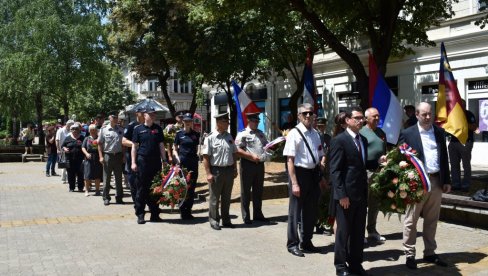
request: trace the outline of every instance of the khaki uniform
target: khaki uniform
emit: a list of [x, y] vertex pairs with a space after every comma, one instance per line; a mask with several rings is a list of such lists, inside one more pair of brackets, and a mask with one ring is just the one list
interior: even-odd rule
[[[223, 224], [229, 224], [230, 220], [229, 211], [231, 194], [233, 185], [234, 173], [234, 155], [237, 150], [236, 146], [232, 137], [228, 132], [220, 133], [216, 132], [212, 132], [205, 138], [201, 153], [209, 157], [211, 172], [214, 178], [214, 182], [209, 185], [210, 200], [209, 205], [209, 221], [211, 225], [218, 225], [221, 217]], [[220, 198], [221, 202], [221, 212], [222, 216], [219, 215], [218, 204]]]
[[238, 147], [249, 153], [255, 154], [262, 159], [257, 163], [241, 157], [240, 168], [241, 198], [241, 209], [243, 221], [248, 223], [251, 219], [249, 209], [251, 197], [251, 189], [252, 191], [253, 213], [253, 219], [264, 219], [264, 216], [262, 212], [262, 199], [264, 179], [264, 161], [265, 157], [263, 148], [268, 142], [263, 132], [260, 129], [252, 130], [248, 127], [237, 135], [236, 142], [237, 147]]
[[122, 176], [123, 164], [122, 141], [124, 133], [124, 129], [117, 124], [113, 129], [109, 124], [100, 129], [100, 134], [98, 140], [99, 145], [102, 146], [102, 153], [104, 158], [103, 169], [103, 185], [102, 200], [110, 200], [110, 181], [113, 172], [115, 179], [116, 193], [115, 197], [119, 203], [123, 197]]

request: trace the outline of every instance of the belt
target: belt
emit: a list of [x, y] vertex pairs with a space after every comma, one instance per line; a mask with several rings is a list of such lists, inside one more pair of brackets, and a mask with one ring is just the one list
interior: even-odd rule
[[436, 173], [428, 173], [429, 177], [435, 177], [439, 176], [439, 172], [434, 172]]
[[211, 166], [211, 168], [215, 168], [226, 169], [232, 168], [235, 166], [231, 165], [229, 166]]
[[121, 154], [123, 152], [112, 153], [108, 152], [104, 152], [104, 154], [113, 155]]

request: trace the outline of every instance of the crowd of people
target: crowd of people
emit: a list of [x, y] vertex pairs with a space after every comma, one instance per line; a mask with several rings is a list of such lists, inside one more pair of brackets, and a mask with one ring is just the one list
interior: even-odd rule
[[[181, 219], [193, 220], [192, 209], [198, 172], [199, 153], [201, 154], [209, 190], [209, 224], [212, 229], [234, 228], [229, 212], [234, 179], [240, 174], [242, 223], [251, 224], [255, 221], [269, 223], [262, 210], [262, 200], [265, 168], [263, 163], [269, 159], [264, 149], [269, 140], [259, 128], [259, 113], [247, 113], [247, 127], [234, 138], [229, 134], [229, 114], [216, 114], [216, 129], [204, 137], [202, 145], [200, 133], [193, 130], [193, 114], [180, 114], [177, 119], [177, 131], [172, 148], [165, 144], [163, 130], [155, 121], [155, 110], [149, 106], [136, 109], [136, 120], [123, 127], [116, 113], [108, 113], [109, 122], [104, 125], [104, 116], [99, 116], [84, 129], [80, 123], [69, 120], [64, 127], [57, 129], [50, 125], [46, 130], [46, 150], [48, 157], [46, 164], [46, 176], [56, 176], [55, 165], [59, 157], [70, 165], [62, 173], [62, 181], [67, 181], [70, 193], [76, 189], [88, 196], [94, 181], [96, 196], [101, 195], [104, 205], [109, 205], [112, 173], [115, 179], [115, 203], [123, 204], [123, 177], [128, 182], [138, 224], [145, 224], [145, 206], [149, 206], [150, 222], [161, 222], [160, 210], [156, 201], [149, 195], [153, 177], [161, 170], [163, 162], [180, 165], [192, 171], [186, 199], [180, 205]], [[379, 201], [368, 189], [374, 173], [378, 172], [389, 148], [394, 146], [387, 143], [385, 134], [378, 126], [380, 115], [376, 108], [368, 108], [365, 112], [357, 107], [336, 116], [332, 136], [326, 133], [326, 118], [317, 118], [312, 105], [303, 104], [298, 107], [298, 125], [289, 121], [283, 154], [286, 158], [285, 167], [289, 181], [289, 206], [286, 249], [294, 256], [302, 257], [307, 253], [321, 252], [312, 242], [315, 227], [321, 229], [317, 222], [320, 198], [326, 190], [330, 190], [329, 216], [335, 218], [333, 230], [335, 236], [334, 259], [337, 275], [368, 275], [362, 266], [364, 245], [368, 239], [380, 242], [387, 240], [376, 229]], [[452, 136], [448, 151], [445, 131], [433, 123], [433, 116], [430, 104], [423, 102], [415, 106], [404, 107], [408, 118], [400, 135], [398, 144], [405, 143], [414, 148], [425, 165], [432, 187], [423, 201], [407, 208], [403, 224], [403, 245], [406, 256], [406, 266], [411, 269], [417, 268], [415, 247], [417, 235], [417, 223], [420, 216], [424, 218], [423, 237], [425, 245], [424, 260], [442, 266], [448, 266], [435, 252], [437, 246], [435, 238], [442, 193], [451, 191], [451, 172], [454, 188], [468, 189], [470, 181], [469, 158], [473, 137], [471, 133], [467, 145], [458, 145]], [[467, 112], [471, 132], [475, 130], [476, 122]], [[459, 160], [464, 164], [464, 181], [460, 181]], [[448, 163], [451, 158], [451, 171]]]

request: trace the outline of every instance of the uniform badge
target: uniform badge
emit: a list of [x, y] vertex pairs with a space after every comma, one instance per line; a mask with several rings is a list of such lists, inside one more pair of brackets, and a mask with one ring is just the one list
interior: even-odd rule
[[157, 134], [158, 132], [158, 130], [157, 129], [153, 129], [151, 132], [151, 134]]

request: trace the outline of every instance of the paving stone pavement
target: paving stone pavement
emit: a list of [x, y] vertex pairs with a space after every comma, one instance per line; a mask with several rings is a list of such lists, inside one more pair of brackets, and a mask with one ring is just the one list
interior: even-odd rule
[[[324, 250], [324, 254], [307, 254], [305, 258], [296, 258], [286, 251], [286, 229], [287, 199], [266, 200], [263, 205], [265, 215], [275, 222], [269, 225], [258, 223], [243, 225], [240, 216], [240, 207], [238, 203], [232, 204], [230, 213], [237, 228], [218, 231], [210, 229], [207, 218], [207, 206], [205, 202], [196, 204], [195, 222], [180, 221], [178, 212], [165, 209], [162, 216], [164, 223], [149, 223], [137, 226], [128, 190], [124, 199], [128, 204], [104, 206], [101, 197], [85, 197], [83, 193], [68, 193], [67, 184], [61, 184], [60, 177], [45, 177], [43, 171], [44, 163], [31, 162], [27, 163], [0, 163], [0, 275], [229, 275], [335, 275], [333, 264], [333, 237], [322, 235], [314, 235], [313, 243]], [[395, 215], [388, 219], [380, 215], [377, 229], [389, 240], [383, 244], [371, 244], [365, 250], [364, 268], [373, 275], [488, 275], [488, 231], [446, 223], [439, 223], [437, 237], [439, 254], [452, 265], [447, 269], [420, 262], [419, 269], [413, 272], [405, 268], [401, 244], [402, 224]], [[423, 241], [418, 237], [418, 258], [422, 257]]]

